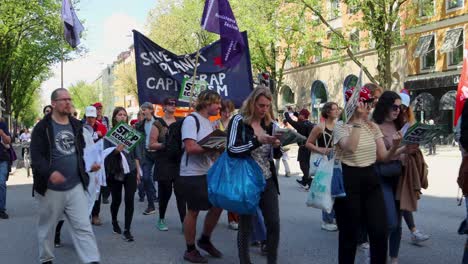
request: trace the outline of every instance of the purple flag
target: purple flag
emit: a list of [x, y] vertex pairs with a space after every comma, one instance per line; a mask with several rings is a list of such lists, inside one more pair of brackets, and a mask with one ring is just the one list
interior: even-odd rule
[[64, 30], [65, 40], [69, 43], [72, 48], [76, 48], [80, 43], [80, 35], [84, 28], [78, 18], [73, 7], [68, 0], [62, 0], [62, 10], [61, 14], [64, 25]]
[[206, 30], [220, 35], [221, 45], [221, 56], [222, 66], [227, 67], [231, 67], [237, 64], [239, 61], [245, 48], [245, 44], [236, 21], [228, 0], [206, 0], [201, 23], [202, 28]]

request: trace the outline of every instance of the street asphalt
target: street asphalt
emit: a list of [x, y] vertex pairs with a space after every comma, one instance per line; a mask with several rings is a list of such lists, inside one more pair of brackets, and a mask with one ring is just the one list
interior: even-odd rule
[[[438, 148], [439, 154], [425, 157], [430, 169], [429, 180], [429, 189], [425, 191], [419, 205], [419, 210], [414, 214], [417, 228], [431, 235], [431, 239], [419, 246], [411, 244], [410, 233], [404, 224], [400, 255], [400, 264], [461, 263], [464, 245], [466, 237], [458, 235], [456, 231], [460, 222], [465, 216], [465, 206], [457, 206], [457, 190], [456, 179], [460, 162], [459, 152], [454, 148]], [[299, 167], [295, 159], [296, 148], [290, 148], [290, 164], [293, 174], [290, 178], [280, 176], [280, 194], [281, 233], [278, 263], [287, 263], [298, 264], [307, 263], [328, 264], [337, 263], [338, 232], [323, 232], [320, 228], [321, 220], [321, 211], [306, 207], [305, 202], [307, 193], [297, 186], [295, 180], [299, 175]], [[101, 216], [104, 225], [94, 228], [103, 263], [122, 264], [133, 263], [137, 264], [150, 263], [158, 264], [185, 263], [182, 256], [185, 249], [185, 245], [173, 195], [166, 215], [169, 231], [165, 232], [158, 231], [155, 226], [157, 215], [142, 216], [146, 204], [135, 199], [135, 209], [132, 231], [136, 241], [132, 243], [126, 242], [119, 236], [112, 233], [109, 204], [101, 206]], [[38, 256], [36, 228], [37, 220], [37, 204], [31, 195], [32, 179], [27, 177], [24, 169], [18, 168], [10, 177], [8, 182], [7, 209], [10, 219], [0, 221], [0, 263], [38, 263]], [[228, 229], [226, 212], [222, 216], [212, 238], [213, 243], [225, 254], [222, 259], [209, 258], [209, 263], [237, 263], [236, 232]], [[56, 258], [54, 263], [65, 263], [69, 264], [80, 263], [76, 254], [65, 224], [62, 240], [64, 247], [55, 250]], [[251, 248], [252, 263], [266, 263], [266, 259], [260, 255], [260, 248]], [[199, 235], [205, 214], [200, 214], [198, 225]], [[119, 214], [121, 225], [123, 225], [123, 203]], [[363, 258], [359, 257], [356, 263], [361, 263]], [[283, 175], [282, 168], [279, 175]]]

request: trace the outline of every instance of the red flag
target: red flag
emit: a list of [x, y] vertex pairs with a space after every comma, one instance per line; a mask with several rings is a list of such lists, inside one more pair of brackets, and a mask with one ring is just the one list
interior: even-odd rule
[[455, 111], [454, 125], [456, 125], [459, 118], [462, 112], [465, 101], [468, 97], [468, 42], [466, 42], [463, 54], [463, 65], [459, 82], [458, 87], [456, 98]]

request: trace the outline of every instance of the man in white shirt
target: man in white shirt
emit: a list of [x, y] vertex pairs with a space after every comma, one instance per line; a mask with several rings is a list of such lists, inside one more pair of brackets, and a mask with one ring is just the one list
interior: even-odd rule
[[221, 208], [214, 208], [209, 201], [208, 194], [207, 173], [213, 163], [209, 151], [201, 147], [197, 142], [207, 136], [213, 131], [213, 127], [209, 119], [210, 116], [217, 116], [221, 107], [221, 98], [219, 94], [214, 91], [206, 90], [199, 94], [195, 112], [184, 120], [182, 126], [182, 138], [185, 150], [181, 159], [180, 170], [180, 179], [182, 191], [188, 206], [188, 210], [184, 222], [184, 231], [187, 248], [184, 255], [184, 259], [193, 263], [206, 263], [207, 259], [200, 254], [195, 245], [196, 229], [197, 218], [200, 211], [209, 210], [205, 218], [204, 227], [201, 237], [197, 242], [198, 247], [209, 253], [213, 257], [218, 258], [222, 258], [222, 253], [217, 250], [211, 242], [210, 237], [213, 231], [216, 226], [222, 210]]

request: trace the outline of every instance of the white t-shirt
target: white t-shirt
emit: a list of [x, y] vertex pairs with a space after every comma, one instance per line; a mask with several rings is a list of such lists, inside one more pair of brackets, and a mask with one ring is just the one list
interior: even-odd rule
[[[188, 155], [188, 161], [187, 158], [187, 154], [188, 153], [184, 152], [181, 160], [180, 171], [180, 176], [195, 176], [206, 175], [213, 163], [210, 157], [206, 153], [202, 154], [194, 154]], [[208, 135], [214, 130], [212, 124], [209, 119], [206, 118], [195, 112], [191, 114], [197, 116], [200, 126], [198, 133], [197, 132], [197, 127], [195, 119], [191, 116], [187, 116], [184, 120], [182, 127], [182, 141], [186, 139], [192, 139], [198, 142], [200, 140], [204, 138]]]

